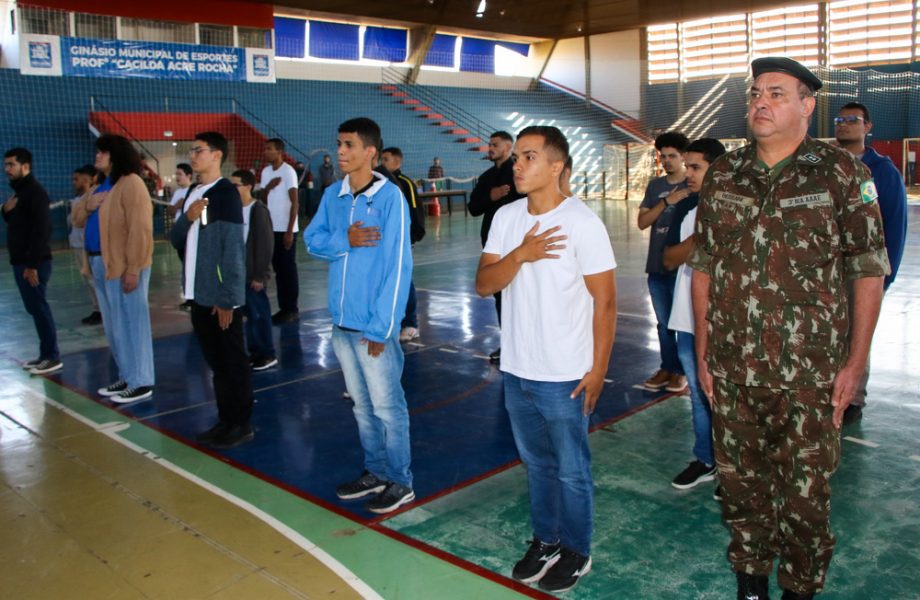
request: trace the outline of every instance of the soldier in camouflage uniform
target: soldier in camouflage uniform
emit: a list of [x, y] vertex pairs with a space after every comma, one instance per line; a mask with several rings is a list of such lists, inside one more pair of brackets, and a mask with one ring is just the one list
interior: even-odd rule
[[[688, 262], [693, 269], [693, 294], [700, 382], [713, 407], [715, 454], [724, 495], [723, 514], [732, 534], [727, 556], [738, 578], [738, 600], [766, 600], [773, 558], [779, 556], [778, 582], [785, 600], [809, 598], [822, 590], [835, 540], [829, 529], [830, 480], [840, 455], [839, 426], [865, 365], [881, 299], [882, 279], [889, 269], [874, 186], [865, 167], [845, 150], [809, 138], [807, 130], [820, 80], [798, 63], [786, 58], [755, 59], [748, 118], [755, 142], [722, 157], [711, 165], [700, 193], [696, 247]], [[846, 286], [851, 280], [857, 291], [850, 323]]]

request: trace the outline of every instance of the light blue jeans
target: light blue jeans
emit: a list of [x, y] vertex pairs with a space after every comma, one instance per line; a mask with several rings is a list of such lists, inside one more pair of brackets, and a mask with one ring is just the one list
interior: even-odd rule
[[136, 289], [126, 295], [123, 291], [121, 279], [106, 280], [104, 263], [101, 256], [91, 256], [90, 260], [99, 306], [107, 339], [119, 372], [118, 378], [126, 382], [129, 388], [155, 385], [154, 365], [148, 296], [150, 275], [150, 268], [143, 269], [139, 275]]
[[354, 404], [354, 413], [364, 454], [364, 468], [379, 478], [411, 488], [412, 484], [409, 418], [404, 392], [401, 386], [404, 356], [397, 337], [392, 337], [386, 342], [384, 351], [377, 357], [369, 356], [367, 343], [361, 344], [362, 332], [344, 330], [333, 325], [332, 334], [333, 350], [342, 368], [347, 390]]
[[691, 397], [692, 420], [695, 437], [693, 453], [698, 460], [712, 467], [715, 463], [713, 448], [711, 407], [700, 386], [697, 371], [697, 363], [695, 351], [695, 336], [689, 333], [677, 331], [677, 352], [685, 373]]
[[569, 396], [580, 381], [544, 382], [524, 379], [503, 372], [505, 405], [510, 417], [515, 442], [521, 459], [527, 468], [533, 535], [544, 543], [560, 542], [563, 547], [583, 555], [590, 555], [594, 501], [590, 451], [588, 445], [588, 417], [583, 414], [584, 393], [573, 399]]

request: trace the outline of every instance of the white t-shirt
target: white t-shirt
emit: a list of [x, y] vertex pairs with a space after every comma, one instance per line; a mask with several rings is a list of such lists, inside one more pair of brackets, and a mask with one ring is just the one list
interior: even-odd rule
[[[671, 311], [667, 329], [694, 334], [694, 318], [692, 308], [691, 283], [692, 269], [685, 264], [681, 264], [677, 273]], [[697, 208], [693, 208], [686, 215], [680, 225], [680, 237], [681, 243], [693, 235], [696, 220]]]
[[[170, 205], [175, 206], [179, 204], [185, 197], [189, 190], [189, 187], [178, 187], [173, 193], [170, 200]], [[185, 205], [183, 205], [179, 210], [177, 214], [184, 212]]]
[[530, 215], [527, 199], [520, 199], [499, 209], [495, 215], [483, 253], [504, 257], [520, 245], [527, 231], [539, 220], [538, 233], [557, 225], [562, 227], [556, 235], [567, 235], [566, 248], [555, 252], [560, 259], [546, 259], [524, 264], [509, 285], [502, 291], [501, 370], [522, 378], [546, 382], [580, 380], [593, 366], [593, 300], [584, 282], [584, 276], [613, 270], [616, 264], [608, 233], [600, 219], [577, 197], [569, 197], [549, 213]]
[[[280, 177], [281, 181], [268, 195], [267, 204], [271, 217], [274, 232], [286, 232], [290, 218], [291, 203], [289, 193], [290, 189], [297, 189], [297, 175], [292, 166], [287, 163], [283, 163], [276, 171], [272, 165], [268, 165], [261, 171], [260, 188], [265, 189], [273, 178]], [[299, 225], [295, 217], [293, 232], [299, 231]]]
[[[187, 235], [185, 254], [185, 271], [184, 286], [183, 290], [185, 299], [190, 300], [194, 300], [195, 281], [197, 257], [198, 241], [200, 225], [200, 218], [194, 221], [190, 226]], [[190, 206], [196, 201], [204, 197], [208, 191], [221, 179], [219, 178], [210, 184], [197, 186], [190, 192], [186, 202], [186, 206]]]
[[250, 221], [253, 205], [256, 200], [255, 200], [247, 205], [244, 205], [242, 209], [243, 213], [243, 236], [244, 244], [248, 239], [248, 235], [250, 227]]

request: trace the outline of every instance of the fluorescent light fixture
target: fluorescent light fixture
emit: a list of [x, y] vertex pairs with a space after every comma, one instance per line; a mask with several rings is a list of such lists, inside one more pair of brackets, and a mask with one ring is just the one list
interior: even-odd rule
[[486, 0], [480, 0], [480, 2], [476, 11], [476, 17], [478, 18], [482, 18], [486, 9]]

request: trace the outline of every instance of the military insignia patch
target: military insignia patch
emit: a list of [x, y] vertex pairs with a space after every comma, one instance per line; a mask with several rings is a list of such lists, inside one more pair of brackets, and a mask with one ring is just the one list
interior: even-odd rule
[[873, 180], [868, 180], [861, 183], [860, 188], [861, 196], [863, 203], [871, 203], [877, 200], [878, 196], [877, 190]]
[[812, 164], [817, 164], [821, 162], [821, 158], [816, 155], [812, 153], [808, 153], [804, 155], [803, 154], [802, 159]]

